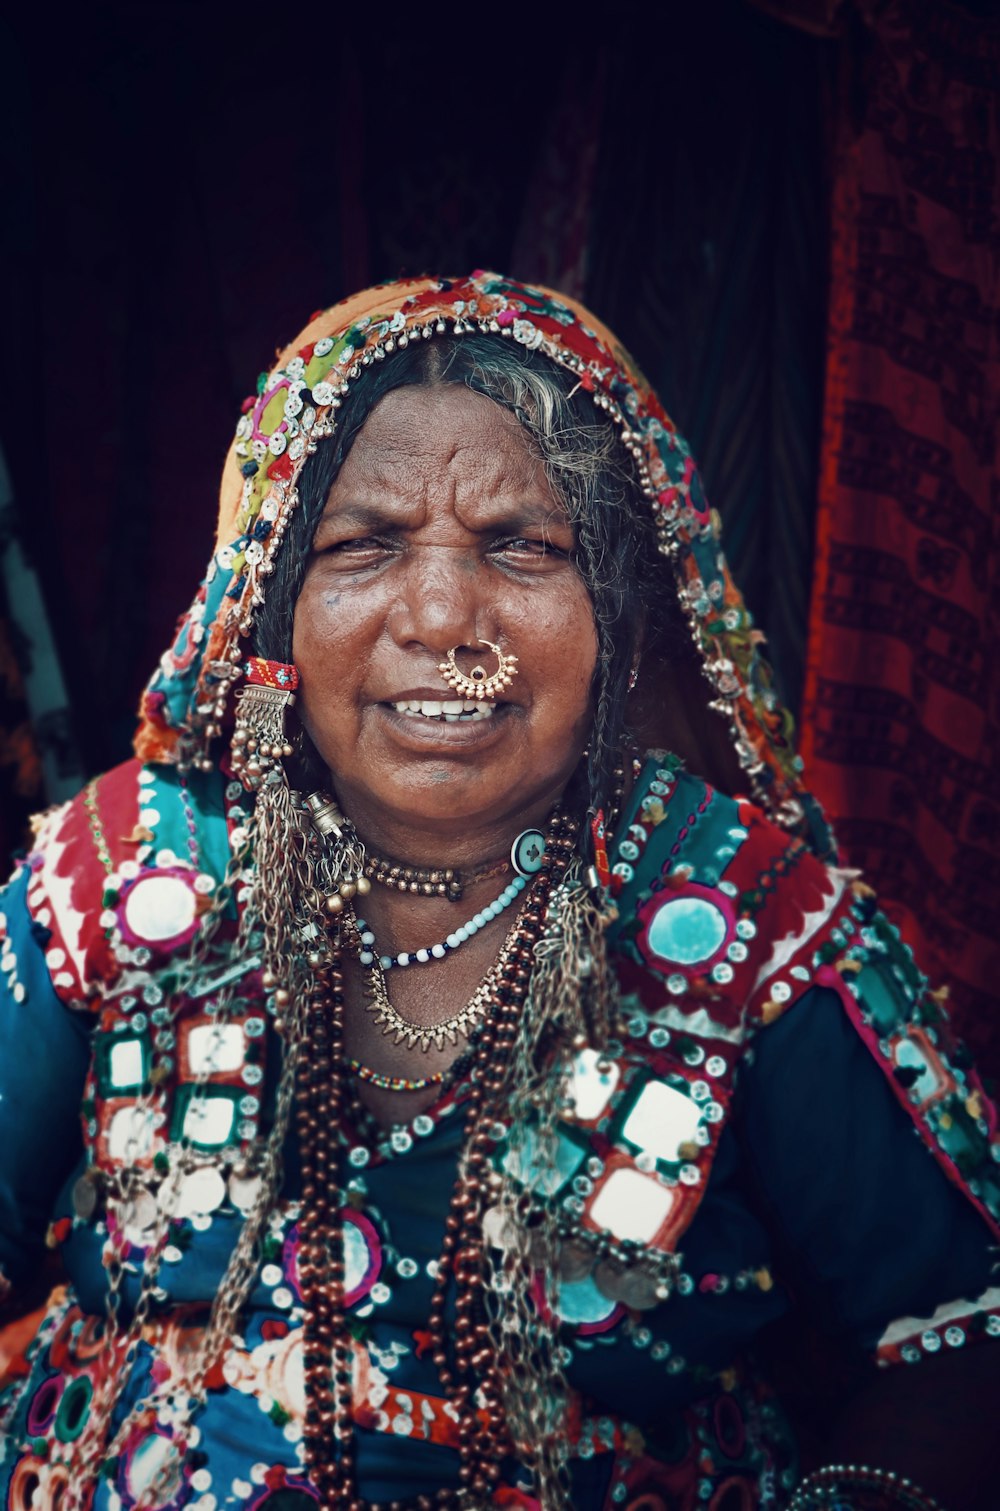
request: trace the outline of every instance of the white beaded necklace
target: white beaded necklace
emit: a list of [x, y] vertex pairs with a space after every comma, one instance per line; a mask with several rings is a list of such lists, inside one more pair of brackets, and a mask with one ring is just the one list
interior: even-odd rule
[[[404, 967], [415, 963], [424, 964], [444, 958], [449, 950], [457, 949], [490, 921], [498, 916], [516, 900], [527, 884], [526, 878], [518, 876], [503, 889], [496, 899], [447, 936], [445, 941], [411, 951], [403, 951], [393, 956], [385, 954], [378, 955], [378, 964], [384, 972], [396, 966]], [[365, 920], [357, 918], [356, 925], [361, 945], [360, 963], [367, 966], [374, 965], [376, 958], [376, 943], [374, 934]]]
[[494, 900], [449, 934], [443, 942], [409, 951], [402, 951], [395, 955], [378, 954], [374, 933], [364, 919], [356, 918], [356, 927], [361, 947], [359, 958], [361, 965], [374, 966], [376, 961], [383, 972], [395, 967], [430, 963], [444, 958], [449, 950], [456, 950], [489, 922], [498, 917], [514, 902], [540, 867], [544, 850], [544, 837], [539, 830], [529, 829], [517, 836], [511, 848], [511, 862], [518, 874], [504, 888]]

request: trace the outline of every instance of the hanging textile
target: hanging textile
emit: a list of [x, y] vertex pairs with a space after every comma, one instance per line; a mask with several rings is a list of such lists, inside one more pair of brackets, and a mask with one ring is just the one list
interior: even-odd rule
[[898, 908], [896, 918], [926, 971], [951, 983], [958, 1024], [987, 1067], [1000, 1070], [1000, 928], [1000, 807], [996, 795], [1000, 700], [1000, 511], [997, 507], [998, 307], [997, 210], [1000, 199], [1000, 31], [995, 23], [933, 0], [867, 6], [867, 47], [850, 49], [853, 71], [841, 94], [836, 161], [831, 305], [815, 575], [801, 739], [809, 780], [833, 817], [844, 852]]

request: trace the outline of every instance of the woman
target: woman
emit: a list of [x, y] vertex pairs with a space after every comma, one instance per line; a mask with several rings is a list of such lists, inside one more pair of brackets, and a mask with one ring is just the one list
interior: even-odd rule
[[[407, 1505], [628, 1507], [929, 1506], [931, 1491], [968, 1506], [989, 1439], [971, 1423], [970, 1374], [992, 1379], [991, 1351], [965, 1345], [1000, 1331], [989, 1246], [1000, 1208], [993, 1124], [973, 1073], [949, 1050], [938, 1004], [858, 877], [823, 865], [829, 840], [799, 780], [787, 727], [684, 444], [609, 332], [554, 295], [484, 274], [377, 288], [315, 318], [246, 403], [223, 479], [218, 547], [207, 577], [144, 699], [136, 758], [48, 818], [5, 899], [0, 1259], [13, 1286], [27, 1278], [46, 1233], [70, 1275], [6, 1395], [5, 1505], [16, 1507]], [[794, 1305], [843, 1345], [859, 1407], [824, 1447], [870, 1457], [803, 1482], [784, 1415], [748, 1355]], [[907, 1443], [920, 1377], [962, 1409], [943, 1450], [925, 1434]], [[870, 1368], [945, 1352], [885, 1392]], [[659, 746], [689, 752], [694, 766], [753, 795], [728, 798]], [[713, 747], [728, 728], [739, 767]]]

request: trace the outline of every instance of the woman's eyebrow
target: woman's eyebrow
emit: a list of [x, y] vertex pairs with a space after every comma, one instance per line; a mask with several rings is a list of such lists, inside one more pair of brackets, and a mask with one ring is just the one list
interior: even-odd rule
[[526, 529], [557, 529], [561, 527], [572, 528], [570, 519], [564, 510], [549, 502], [543, 505], [515, 505], [502, 513], [492, 516], [482, 527], [484, 532], [495, 533], [499, 531], [506, 533], [515, 534]]
[[379, 503], [357, 502], [338, 503], [333, 509], [328, 507], [321, 517], [317, 529], [347, 527], [351, 529], [367, 529], [375, 527], [383, 527], [388, 523], [398, 523], [408, 512], [412, 512], [412, 504], [393, 504], [387, 500]]
[[[485, 518], [466, 520], [466, 526], [474, 533], [516, 532], [528, 528], [557, 528], [571, 525], [564, 509], [549, 499], [526, 499], [506, 500]], [[405, 525], [414, 508], [412, 502], [396, 502], [388, 498], [379, 502], [346, 502], [324, 512], [317, 526], [317, 533], [333, 529], [366, 530]]]

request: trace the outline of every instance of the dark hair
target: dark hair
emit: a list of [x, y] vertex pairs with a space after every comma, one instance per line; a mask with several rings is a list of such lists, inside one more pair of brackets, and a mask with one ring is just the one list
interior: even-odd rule
[[[298, 506], [290, 522], [252, 632], [255, 654], [278, 660], [291, 661], [293, 619], [313, 536], [334, 480], [369, 414], [384, 395], [405, 386], [459, 383], [512, 411], [535, 443], [555, 491], [564, 502], [576, 533], [575, 562], [592, 600], [598, 645], [593, 691], [594, 721], [589, 747], [586, 802], [595, 811], [608, 806], [623, 734], [629, 675], [647, 619], [657, 626], [677, 621], [676, 599], [664, 597], [662, 560], [658, 559], [650, 512], [638, 491], [633, 464], [614, 426], [572, 374], [549, 359], [510, 340], [474, 334], [415, 341], [356, 380], [344, 401], [332, 438], [320, 442], [301, 472]], [[319, 785], [324, 774], [316, 770], [305, 773]], [[307, 748], [306, 765], [316, 765]]]

